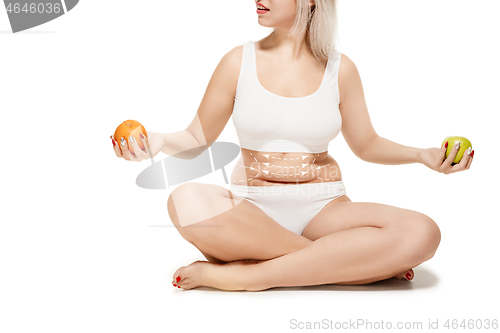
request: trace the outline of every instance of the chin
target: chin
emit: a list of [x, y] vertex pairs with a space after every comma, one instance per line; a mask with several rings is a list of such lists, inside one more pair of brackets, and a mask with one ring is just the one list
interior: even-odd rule
[[273, 26], [265, 25], [266, 24], [261, 24], [259, 23], [260, 26], [267, 28], [275, 28]]

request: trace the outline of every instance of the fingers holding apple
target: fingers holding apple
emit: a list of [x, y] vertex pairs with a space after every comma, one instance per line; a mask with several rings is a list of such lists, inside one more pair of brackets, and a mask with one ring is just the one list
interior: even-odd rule
[[468, 163], [467, 164], [466, 169], [469, 169], [471, 164], [473, 160], [474, 154], [474, 150], [472, 150], [469, 155]]
[[448, 146], [447, 150], [445, 154], [445, 159], [443, 162], [442, 166], [450, 170], [452, 166], [455, 165], [455, 160], [460, 156], [457, 156], [458, 153], [460, 149], [460, 143], [458, 142], [454, 144], [450, 144], [449, 140], [448, 142]]
[[443, 158], [444, 160], [441, 167], [441, 172], [448, 174], [453, 172], [465, 170], [469, 169], [472, 159], [473, 155], [472, 146], [469, 140], [463, 137], [454, 136], [450, 136], [443, 140], [443, 145], [442, 150], [446, 148]]
[[466, 149], [461, 160], [456, 166], [457, 168], [461, 170], [465, 170], [469, 169], [470, 165], [472, 161], [471, 150], [472, 148], [470, 147]]
[[447, 148], [449, 145], [448, 141], [447, 141], [443, 143], [441, 149], [442, 156], [441, 161], [444, 161], [446, 159], [447, 155]]
[[445, 157], [447, 163], [451, 153], [453, 155], [451, 165], [454, 165], [459, 163], [463, 156], [465, 151], [470, 147], [471, 149], [472, 145], [471, 142], [467, 138], [458, 136], [450, 136], [443, 139], [443, 144], [448, 143]]

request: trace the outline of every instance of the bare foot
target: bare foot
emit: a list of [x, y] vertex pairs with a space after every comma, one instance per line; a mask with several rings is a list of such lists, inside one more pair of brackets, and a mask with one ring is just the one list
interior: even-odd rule
[[411, 281], [414, 277], [414, 273], [412, 269], [408, 270], [395, 276], [394, 277], [394, 278], [401, 279], [405, 279], [409, 281]]
[[172, 285], [186, 290], [198, 287], [210, 287], [225, 290], [247, 290], [241, 278], [241, 269], [246, 266], [260, 263], [260, 260], [247, 259], [237, 261], [229, 262], [225, 264], [218, 264], [205, 261], [196, 261], [189, 265], [180, 267], [174, 274]]
[[[172, 284], [175, 287], [182, 288], [187, 290], [199, 287], [210, 287], [218, 289], [231, 291], [240, 290], [254, 290], [247, 287], [243, 278], [245, 275], [244, 268], [252, 265], [259, 264], [262, 260], [247, 259], [220, 264], [213, 263], [206, 261], [196, 261], [189, 265], [180, 267], [174, 274]], [[412, 280], [415, 272], [411, 269], [394, 276], [394, 278]]]

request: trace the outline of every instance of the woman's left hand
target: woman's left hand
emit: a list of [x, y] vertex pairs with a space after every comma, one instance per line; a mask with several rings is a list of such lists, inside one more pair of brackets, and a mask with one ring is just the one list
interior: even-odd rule
[[470, 149], [465, 151], [461, 160], [458, 164], [451, 165], [458, 151], [457, 146], [453, 147], [448, 157], [443, 161], [447, 149], [444, 144], [441, 149], [437, 148], [432, 148], [424, 149], [418, 153], [418, 157], [420, 162], [428, 167], [433, 170], [437, 171], [441, 173], [448, 174], [469, 169], [473, 159], [474, 151], [471, 152]]

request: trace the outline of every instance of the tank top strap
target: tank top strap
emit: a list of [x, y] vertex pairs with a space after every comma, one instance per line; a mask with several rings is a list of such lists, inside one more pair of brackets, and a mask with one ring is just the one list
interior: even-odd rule
[[239, 76], [237, 86], [235, 99], [237, 99], [241, 92], [246, 92], [253, 91], [255, 88], [253, 68], [254, 64], [253, 53], [252, 55], [253, 48], [252, 41], [250, 40], [243, 43], [242, 59], [241, 64]]
[[257, 74], [256, 58], [255, 41], [250, 40], [247, 45], [248, 53], [249, 69], [250, 67], [249, 77], [257, 87], [258, 86], [260, 85]]
[[325, 74], [324, 83], [325, 89], [329, 92], [337, 90], [338, 86], [338, 75], [341, 53], [336, 49], [332, 49], [329, 56], [326, 70]]

